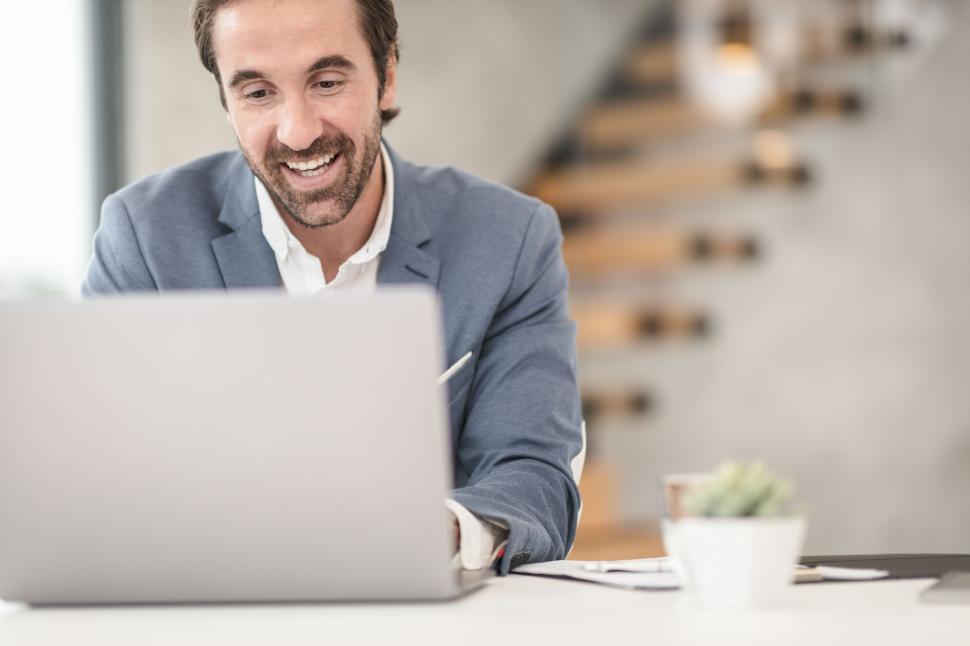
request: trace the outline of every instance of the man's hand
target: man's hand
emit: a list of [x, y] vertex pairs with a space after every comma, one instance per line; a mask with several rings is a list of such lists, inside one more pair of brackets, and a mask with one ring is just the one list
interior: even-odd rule
[[452, 530], [453, 540], [452, 556], [456, 555], [460, 549], [460, 541], [461, 535], [460, 526], [457, 518], [452, 511], [448, 510], [448, 521]]
[[[497, 521], [492, 521], [477, 517], [459, 504], [451, 500], [445, 500], [451, 521], [454, 540], [453, 563], [455, 567], [471, 570], [481, 570], [492, 566], [498, 554], [502, 552], [508, 537], [508, 530]], [[465, 533], [461, 531], [464, 525]], [[463, 538], [466, 544], [462, 544]]]

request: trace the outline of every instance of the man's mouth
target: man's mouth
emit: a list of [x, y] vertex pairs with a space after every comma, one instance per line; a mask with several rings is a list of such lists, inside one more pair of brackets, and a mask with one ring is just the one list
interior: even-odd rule
[[284, 161], [283, 165], [296, 174], [308, 178], [316, 177], [325, 173], [339, 156], [339, 152], [325, 156], [322, 156], [312, 160], [296, 162]]

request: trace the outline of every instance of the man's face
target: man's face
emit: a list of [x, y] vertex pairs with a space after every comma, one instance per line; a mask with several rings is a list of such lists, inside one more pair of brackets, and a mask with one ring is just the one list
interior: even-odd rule
[[213, 27], [213, 43], [229, 114], [241, 148], [252, 170], [272, 194], [276, 203], [304, 226], [315, 228], [337, 224], [347, 216], [370, 179], [380, 150], [381, 110], [394, 106], [397, 74], [391, 64], [383, 95], [379, 99], [379, 82], [371, 53], [359, 25], [356, 0], [243, 0], [218, 10]]

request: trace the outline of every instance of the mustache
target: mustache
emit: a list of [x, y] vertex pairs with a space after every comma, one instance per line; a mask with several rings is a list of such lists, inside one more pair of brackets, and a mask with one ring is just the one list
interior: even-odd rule
[[332, 154], [339, 154], [353, 151], [354, 143], [347, 137], [321, 138], [315, 140], [311, 145], [304, 149], [296, 151], [283, 144], [279, 144], [266, 152], [265, 159], [267, 165], [275, 166], [287, 161], [307, 161]]

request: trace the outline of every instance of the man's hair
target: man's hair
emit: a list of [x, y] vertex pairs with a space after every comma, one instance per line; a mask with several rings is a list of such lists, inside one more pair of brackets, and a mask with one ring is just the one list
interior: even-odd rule
[[[356, 0], [361, 31], [368, 43], [379, 81], [379, 97], [383, 97], [387, 79], [386, 68], [391, 59], [399, 60], [398, 25], [392, 0]], [[194, 0], [191, 11], [196, 45], [204, 67], [213, 74], [219, 86], [220, 101], [227, 110], [227, 104], [212, 42], [212, 32], [215, 16], [218, 10], [241, 0]], [[385, 125], [395, 118], [401, 111], [397, 108], [380, 111]]]

